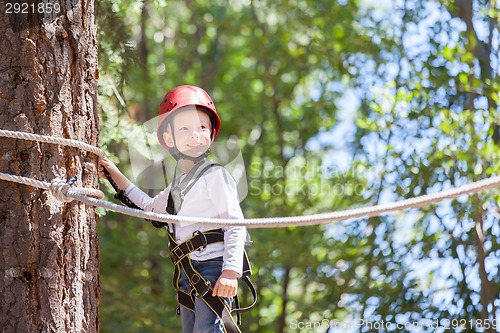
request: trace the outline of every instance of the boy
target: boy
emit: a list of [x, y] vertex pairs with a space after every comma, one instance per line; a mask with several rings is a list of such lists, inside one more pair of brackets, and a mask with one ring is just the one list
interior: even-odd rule
[[[160, 105], [157, 135], [161, 145], [168, 150], [177, 161], [172, 184], [152, 199], [130, 182], [110, 160], [104, 158], [100, 163], [100, 176], [105, 178], [103, 167], [107, 170], [118, 187], [137, 206], [147, 211], [197, 217], [226, 218], [242, 219], [243, 215], [239, 203], [235, 181], [226, 170], [207, 161], [210, 145], [218, 134], [221, 122], [211, 98], [203, 89], [193, 86], [179, 86], [168, 92]], [[168, 224], [171, 254], [175, 265], [174, 284], [178, 290], [178, 298], [183, 329], [184, 333], [223, 332], [239, 332], [228, 311], [231, 300], [237, 294], [237, 278], [243, 275], [244, 246], [246, 239], [246, 227], [217, 228], [212, 225], [193, 223], [181, 223], [179, 224]], [[178, 166], [183, 170], [183, 176], [176, 177]], [[161, 227], [167, 224], [152, 221], [154, 226]], [[199, 242], [201, 238], [202, 245], [196, 247]], [[185, 252], [179, 252], [183, 245]]]

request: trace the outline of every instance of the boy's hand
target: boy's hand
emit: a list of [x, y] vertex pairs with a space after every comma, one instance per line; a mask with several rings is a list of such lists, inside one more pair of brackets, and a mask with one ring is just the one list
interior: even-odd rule
[[103, 168], [104, 168], [108, 171], [115, 182], [121, 190], [125, 190], [131, 183], [130, 182], [121, 172], [113, 162], [106, 158], [104, 158], [99, 161], [98, 166], [98, 174], [101, 178], [106, 179]]
[[213, 290], [212, 296], [226, 297], [233, 297], [237, 294], [237, 290], [238, 284], [237, 279], [239, 275], [236, 271], [228, 270], [224, 270], [217, 281]]
[[118, 172], [119, 172], [119, 170], [113, 162], [106, 158], [104, 158], [98, 161], [98, 174], [101, 178], [106, 179], [103, 168], [104, 169], [105, 168], [111, 175], [112, 176]]

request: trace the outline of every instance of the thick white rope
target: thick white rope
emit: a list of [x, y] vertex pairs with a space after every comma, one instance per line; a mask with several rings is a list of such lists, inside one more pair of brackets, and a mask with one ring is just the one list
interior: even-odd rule
[[500, 187], [500, 176], [493, 177], [441, 192], [430, 194], [386, 204], [327, 213], [302, 216], [259, 218], [237, 220], [180, 216], [165, 214], [161, 214], [134, 209], [101, 200], [103, 193], [98, 190], [83, 188], [74, 188], [63, 181], [57, 180], [51, 184], [28, 178], [0, 173], [0, 180], [5, 180], [50, 190], [54, 196], [66, 202], [74, 199], [92, 205], [128, 215], [162, 222], [179, 223], [200, 223], [218, 225], [243, 225], [249, 228], [266, 228], [315, 225], [371, 216], [377, 216], [396, 211], [427, 206], [445, 200]]
[[448, 199], [452, 199], [464, 195], [476, 193], [500, 187], [500, 176], [497, 176], [475, 182], [456, 188], [436, 193], [398, 201], [392, 203], [319, 214], [302, 216], [259, 218], [243, 219], [239, 220], [231, 219], [223, 219], [179, 216], [146, 212], [83, 196], [79, 194], [68, 191], [67, 195], [91, 205], [97, 206], [116, 211], [127, 215], [164, 222], [200, 223], [227, 226], [245, 226], [249, 228], [270, 228], [296, 226], [306, 226], [343, 221], [358, 218], [372, 216], [378, 216], [392, 212], [397, 211], [427, 206]]
[[[74, 199], [92, 205], [128, 215], [162, 222], [179, 223], [200, 223], [218, 225], [243, 225], [249, 228], [266, 228], [315, 225], [371, 216], [377, 216], [391, 212], [426, 206], [448, 199], [489, 190], [500, 187], [500, 175], [436, 193], [424, 195], [391, 203], [367, 207], [363, 207], [341, 211], [303, 216], [279, 217], [244, 219], [239, 220], [229, 219], [191, 217], [165, 214], [160, 214], [134, 209], [100, 200], [103, 195], [101, 191], [87, 188], [74, 188], [63, 181], [57, 180], [51, 184], [28, 178], [0, 173], [0, 179], [50, 190], [53, 195], [64, 201], [70, 201]], [[81, 148], [90, 151], [80, 146], [81, 142], [73, 140], [61, 139], [64, 141], [43, 141]], [[7, 131], [11, 137], [33, 140], [38, 135], [17, 136], [17, 132]], [[4, 134], [5, 130], [0, 130], [0, 137]], [[100, 156], [102, 152], [99, 148], [100, 153], [95, 153]]]
[[85, 151], [90, 152], [96, 155], [100, 158], [104, 158], [105, 154], [101, 149], [83, 142], [76, 140], [62, 138], [50, 136], [41, 135], [30, 133], [24, 132], [12, 131], [0, 129], [0, 136], [5, 137], [27, 140], [34, 141], [49, 143], [78, 148]]
[[2, 173], [0, 173], [0, 180], [8, 181], [26, 185], [43, 189], [48, 190], [58, 199], [65, 202], [71, 202], [74, 198], [70, 196], [68, 192], [79, 195], [93, 197], [98, 199], [102, 199], [104, 197], [104, 193], [100, 190], [88, 188], [83, 188], [73, 187], [64, 180], [59, 179], [55, 179], [50, 183], [37, 180], [30, 178]]

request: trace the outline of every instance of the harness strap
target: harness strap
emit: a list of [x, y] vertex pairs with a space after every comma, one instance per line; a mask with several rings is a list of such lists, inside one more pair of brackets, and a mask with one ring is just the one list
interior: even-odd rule
[[[251, 270], [249, 262], [246, 251], [244, 253], [243, 267], [244, 266], [242, 275], [240, 279], [246, 284], [250, 291], [252, 295], [253, 299], [253, 303], [248, 306], [243, 308], [239, 307], [239, 303], [234, 310], [232, 310], [232, 313], [236, 314], [240, 314], [248, 311], [252, 309], [255, 305], [257, 301], [257, 291], [250, 278], [251, 272]], [[245, 270], [245, 266], [249, 267]]]
[[[176, 177], [177, 173], [177, 164], [174, 170], [173, 180], [171, 186], [168, 197], [167, 203], [166, 212], [172, 215], [176, 215], [180, 209], [182, 205], [185, 196], [191, 189], [200, 177], [209, 169], [214, 166], [220, 166], [219, 164], [210, 162], [206, 160], [197, 163], [185, 177], [181, 182], [180, 177]], [[175, 233], [175, 224], [169, 224], [169, 231]]]
[[[223, 298], [216, 296], [212, 296], [212, 292], [213, 290], [210, 281], [204, 279], [193, 266], [189, 256], [185, 256], [180, 262], [188, 279], [190, 284], [193, 288], [189, 298], [190, 300], [186, 297], [184, 292], [178, 294], [178, 298], [180, 304], [193, 311], [194, 311], [194, 297], [198, 297], [203, 300], [208, 307], [221, 319], [225, 332], [230, 333], [241, 333], [231, 314], [231, 311]], [[186, 304], [180, 303], [183, 300], [187, 300]], [[180, 266], [176, 266], [177, 269]]]
[[[244, 251], [242, 279], [248, 286], [254, 298], [253, 304], [246, 308], [239, 308], [239, 303], [237, 297], [235, 297], [235, 304], [237, 309], [233, 310], [237, 317], [237, 324], [233, 319], [231, 310], [223, 298], [211, 295], [213, 290], [210, 281], [206, 280], [193, 266], [189, 254], [195, 251], [201, 250], [210, 244], [224, 242], [224, 231], [221, 229], [212, 230], [203, 233], [198, 231], [194, 233], [192, 238], [179, 244], [175, 242], [175, 228], [173, 224], [171, 230], [169, 227], [169, 248], [172, 261], [174, 265], [174, 276], [173, 283], [174, 287], [177, 291], [177, 298], [179, 305], [191, 311], [195, 311], [195, 298], [198, 297], [205, 302], [210, 309], [221, 319], [224, 329], [226, 333], [241, 333], [238, 327], [241, 322], [241, 313], [249, 310], [255, 305], [257, 297], [256, 291], [249, 278], [251, 271], [250, 264], [246, 253]], [[174, 171], [174, 177], [169, 194], [167, 204], [167, 212], [173, 215], [177, 214], [181, 207], [185, 196], [205, 172], [218, 164], [207, 161], [197, 163], [187, 175], [181, 180], [176, 177], [177, 168]], [[181, 268], [182, 267], [189, 281], [192, 290], [188, 293], [179, 288], [179, 283]], [[178, 315], [181, 311], [178, 307]]]
[[114, 196], [116, 200], [117, 199], [120, 200], [122, 203], [131, 208], [142, 210], [142, 209], [133, 203], [125, 194], [123, 190], [121, 190], [113, 179], [111, 175], [107, 169], [103, 167], [103, 171], [105, 176], [112, 186], [113, 188], [116, 192]]
[[203, 233], [197, 231], [192, 238], [182, 243], [170, 248], [172, 262], [176, 265], [186, 256], [192, 252], [200, 250], [206, 247], [207, 245], [224, 241], [224, 235], [222, 229], [210, 231]]
[[205, 161], [197, 163], [185, 177], [182, 181], [176, 176], [177, 172], [177, 165], [174, 171], [174, 177], [169, 195], [167, 206], [167, 212], [173, 215], [177, 214], [181, 208], [185, 196], [191, 189], [202, 175], [211, 168], [215, 166], [220, 166], [219, 164], [215, 163], [205, 160]]
[[[251, 281], [250, 276], [246, 275], [247, 276], [244, 275], [239, 279], [243, 280], [249, 289], [252, 295], [253, 299], [253, 303], [247, 307], [242, 308], [240, 307], [238, 295], [237, 294], [234, 298], [235, 304], [235, 308], [231, 310], [231, 314], [236, 314], [237, 318], [237, 325], [240, 326], [241, 324], [241, 314], [250, 310], [254, 307], [257, 301], [257, 292], [255, 287]], [[245, 254], [246, 256], [246, 251]]]
[[[194, 312], [195, 297], [202, 299], [221, 319], [225, 328], [227, 333], [241, 333], [231, 314], [236, 314], [238, 325], [241, 321], [240, 314], [249, 310], [256, 304], [257, 296], [256, 290], [250, 279], [251, 269], [246, 252], [244, 252], [243, 269], [243, 273], [241, 278], [249, 288], [254, 299], [253, 303], [249, 306], [245, 308], [239, 308], [238, 299], [235, 297], [235, 302], [236, 308], [231, 311], [222, 297], [212, 296], [212, 287], [210, 281], [204, 279], [193, 266], [189, 254], [205, 247], [210, 244], [224, 241], [224, 233], [222, 229], [218, 229], [205, 232], [206, 233], [196, 232], [192, 238], [180, 244], [176, 243], [173, 233], [169, 232], [169, 247], [172, 260], [174, 264], [174, 277], [173, 281], [174, 287], [177, 291], [177, 298], [180, 305]], [[179, 288], [180, 270], [182, 266], [192, 288], [191, 292], [187, 293]]]
[[[177, 298], [179, 305], [184, 307], [191, 311], [194, 311], [195, 297], [193, 294], [184, 292], [184, 291], [179, 289], [177, 292]], [[177, 314], [178, 315], [180, 315], [180, 308]]]
[[[204, 233], [198, 232], [190, 239], [180, 244], [176, 244], [173, 234], [169, 232], [169, 247], [172, 261], [175, 267], [174, 282], [174, 287], [179, 291], [178, 280], [180, 277], [180, 272], [179, 265], [183, 267], [188, 279], [196, 294], [201, 297], [208, 293], [211, 288], [210, 281], [204, 279], [202, 275], [193, 267], [189, 255], [192, 252], [205, 247], [209, 244]], [[213, 243], [223, 241], [223, 230], [217, 229], [206, 233]], [[189, 251], [189, 247], [194, 250]], [[199, 244], [199, 246], [193, 245], [195, 244]]]

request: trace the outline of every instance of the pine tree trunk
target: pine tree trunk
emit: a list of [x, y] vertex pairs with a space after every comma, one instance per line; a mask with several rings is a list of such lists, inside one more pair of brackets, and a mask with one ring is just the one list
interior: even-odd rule
[[[474, 205], [473, 217], [475, 225], [475, 236], [477, 255], [477, 260], [479, 275], [481, 281], [480, 292], [481, 297], [480, 300], [482, 308], [481, 311], [481, 323], [496, 323], [495, 288], [494, 284], [490, 279], [486, 267], [486, 262], [488, 255], [486, 248], [486, 240], [485, 231], [483, 223], [485, 218], [485, 213], [480, 200], [479, 197], [475, 196]], [[497, 325], [486, 324], [482, 325], [485, 333], [493, 333], [497, 331], [495, 327]]]
[[[60, 202], [47, 191], [0, 180], [0, 332], [99, 332], [98, 307], [100, 298], [99, 277], [98, 240], [96, 230], [96, 217], [93, 207], [74, 201], [69, 203]], [[0, 128], [80, 140], [96, 146], [98, 139], [98, 128], [96, 82], [98, 76], [96, 38], [93, 1], [83, 1], [63, 5], [63, 14], [42, 24], [34, 24], [30, 28], [15, 32], [12, 14], [6, 14], [2, 3], [0, 15], [0, 109]], [[0, 172], [24, 176], [46, 181], [77, 175], [76, 186], [97, 187], [96, 167], [97, 156], [69, 147], [12, 139], [0, 138]], [[17, 16], [17, 23], [27, 17]]]
[[278, 327], [277, 331], [278, 333], [282, 333], [286, 332], [286, 321], [287, 313], [286, 309], [289, 301], [289, 294], [288, 289], [290, 282], [291, 265], [287, 264], [285, 268], [282, 285], [282, 293], [281, 298], [282, 302], [282, 306], [280, 315], [278, 319], [278, 324], [277, 322]]

